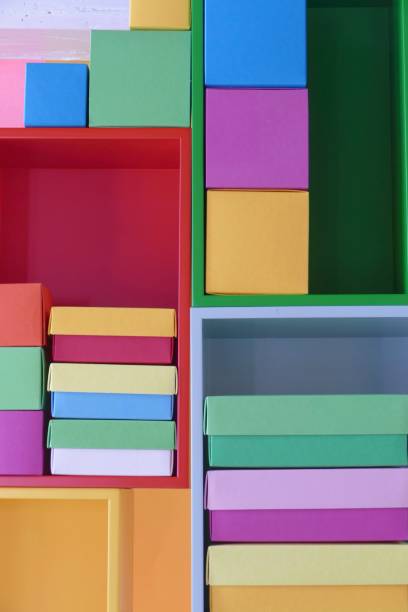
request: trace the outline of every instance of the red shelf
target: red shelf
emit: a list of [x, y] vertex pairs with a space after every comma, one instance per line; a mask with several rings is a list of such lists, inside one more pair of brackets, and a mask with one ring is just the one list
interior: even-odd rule
[[191, 146], [189, 129], [0, 129], [0, 282], [41, 282], [51, 290], [55, 305], [158, 307], [176, 307], [178, 315], [178, 351], [179, 389], [177, 415], [178, 442], [176, 475], [172, 477], [76, 477], [72, 476], [0, 477], [0, 486], [76, 487], [184, 487], [188, 485], [190, 255], [190, 194]]

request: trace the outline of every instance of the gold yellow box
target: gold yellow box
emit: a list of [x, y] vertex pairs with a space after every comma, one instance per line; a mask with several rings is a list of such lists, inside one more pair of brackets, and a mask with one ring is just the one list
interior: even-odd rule
[[1, 578], [0, 599], [0, 610], [18, 612], [73, 612], [133, 612], [133, 492], [129, 490], [91, 489], [38, 489], [4, 488], [0, 490], [0, 574]]
[[130, 29], [136, 29], [159, 30], [188, 30], [191, 26], [191, 15], [190, 0], [130, 0]]
[[263, 191], [208, 190], [207, 197], [206, 258], [206, 293], [211, 294], [308, 294], [309, 208], [309, 193], [302, 191]]

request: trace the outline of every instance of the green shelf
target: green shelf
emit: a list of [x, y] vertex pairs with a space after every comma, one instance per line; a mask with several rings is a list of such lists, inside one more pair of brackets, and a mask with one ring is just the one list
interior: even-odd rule
[[310, 294], [305, 296], [291, 295], [205, 295], [205, 181], [203, 23], [203, 0], [193, 0], [193, 83], [192, 106], [193, 148], [193, 301], [194, 307], [227, 306], [283, 306], [408, 305], [407, 149], [408, 3], [404, 0], [312, 0], [308, 2], [308, 68], [310, 109]]

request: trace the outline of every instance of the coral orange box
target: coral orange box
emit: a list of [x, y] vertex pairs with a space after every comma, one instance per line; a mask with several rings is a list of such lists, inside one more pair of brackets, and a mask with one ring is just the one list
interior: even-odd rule
[[0, 284], [0, 346], [25, 346], [30, 347], [46, 345], [48, 320], [51, 304], [51, 296], [48, 290], [40, 284], [34, 283], [20, 284]]

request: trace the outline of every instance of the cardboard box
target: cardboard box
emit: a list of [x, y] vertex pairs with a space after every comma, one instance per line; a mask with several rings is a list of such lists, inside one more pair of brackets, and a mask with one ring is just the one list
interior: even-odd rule
[[190, 127], [190, 86], [191, 36], [190, 32], [162, 31], [117, 31], [93, 31], [91, 37], [91, 63], [89, 120], [90, 126], [111, 127]]
[[53, 337], [53, 361], [64, 362], [113, 363], [146, 364], [164, 364], [173, 362], [174, 339], [177, 335], [176, 311], [172, 309], [93, 308], [67, 307], [54, 307], [51, 312], [49, 332]]
[[335, 612], [374, 612], [405, 612], [408, 591], [406, 586], [337, 586], [297, 586], [257, 587], [251, 586], [211, 587], [209, 595], [210, 601], [210, 608], [212, 612], [247, 612], [247, 610], [278, 610], [282, 612], [293, 612], [293, 610], [301, 610], [305, 612]]
[[56, 475], [97, 476], [160, 477], [169, 477], [173, 475], [174, 452], [169, 450], [111, 449], [98, 449], [52, 448], [51, 453], [51, 474]]
[[54, 362], [89, 363], [134, 364], [156, 365], [172, 363], [174, 354], [174, 339], [172, 338], [108, 336], [55, 335], [52, 339], [52, 358]]
[[207, 584], [213, 586], [251, 585], [255, 586], [348, 585], [408, 585], [408, 546], [404, 544], [332, 545], [324, 544], [306, 545], [241, 545], [209, 546], [207, 558]]
[[54, 392], [74, 392], [97, 393], [132, 394], [175, 395], [178, 387], [177, 374], [177, 368], [173, 366], [116, 365], [106, 364], [88, 364], [52, 363], [49, 368], [48, 385], [48, 390]]
[[43, 410], [45, 398], [46, 374], [46, 364], [44, 350], [38, 347], [0, 347], [0, 410], [19, 410], [26, 411]]
[[307, 192], [243, 191], [218, 191], [208, 190], [207, 195], [206, 259], [206, 292], [210, 294], [306, 294], [308, 290], [309, 199]]
[[192, 612], [191, 605], [191, 539], [189, 530], [191, 525], [191, 491], [187, 489], [177, 491], [166, 489], [147, 489], [134, 491], [135, 511], [134, 515], [135, 565], [134, 591], [138, 609], [144, 612]]
[[[0, 537], [2, 544], [0, 554], [0, 570], [2, 577], [2, 587], [0, 591], [0, 610], [40, 610], [50, 612], [57, 609], [61, 612], [87, 612], [99, 610], [109, 612], [132, 612], [134, 608], [134, 553], [136, 549], [133, 535], [134, 523], [134, 497], [132, 491], [102, 489], [0, 488]], [[43, 580], [45, 567], [48, 580]]]
[[261, 542], [293, 543], [330, 542], [399, 542], [408, 540], [408, 508], [382, 508], [378, 509], [290, 510], [217, 510], [209, 513], [210, 538], [212, 542], [246, 542], [250, 543]]
[[89, 73], [88, 66], [84, 64], [52, 63], [27, 63], [26, 71], [25, 112], [24, 127], [86, 127], [88, 123], [88, 77]]
[[208, 436], [209, 464], [216, 467], [329, 467], [396, 466], [407, 465], [408, 405], [408, 396], [404, 395], [312, 395], [230, 396], [208, 397], [205, 403], [205, 432]]
[[0, 410], [0, 475], [44, 475], [45, 459], [45, 411], [10, 411]]
[[304, 89], [206, 89], [206, 137], [205, 141], [206, 159], [206, 188], [243, 189], [307, 190], [309, 186], [309, 134], [308, 90]]
[[208, 472], [206, 484], [206, 507], [210, 510], [218, 510], [321, 509], [394, 508], [408, 508], [408, 468], [387, 468], [359, 469], [348, 469], [316, 470], [311, 469], [299, 470], [220, 470]]
[[83, 449], [126, 449], [161, 450], [173, 450], [176, 446], [176, 437], [175, 423], [171, 421], [129, 421], [52, 419], [49, 424], [47, 444], [48, 448]]
[[51, 297], [49, 291], [43, 286], [37, 283], [22, 283], [20, 284], [0, 284], [0, 319], [3, 323], [0, 327], [0, 346], [23, 346], [27, 347], [44, 346], [47, 340], [47, 333], [48, 319], [51, 306]]
[[191, 25], [190, 12], [191, 14], [190, 4], [190, 0], [131, 0], [130, 5], [130, 29], [165, 30], [185, 30], [190, 29]]
[[130, 337], [177, 337], [177, 322], [175, 309], [153, 308], [118, 308], [84, 307], [54, 307], [50, 310], [49, 335], [80, 336], [107, 336]]
[[80, 419], [108, 419], [169, 420], [173, 417], [175, 400], [174, 395], [162, 395], [98, 393], [52, 392], [51, 397], [51, 412], [53, 417], [57, 418]]
[[0, 107], [0, 126], [3, 128], [20, 128], [24, 127], [24, 106], [25, 84], [26, 60], [0, 60], [0, 90], [5, 94], [1, 96]]
[[238, 5], [235, 0], [205, 0], [205, 84], [209, 87], [304, 87], [306, 83], [306, 0], [293, 0], [289, 3], [278, 0], [259, 0], [255, 3], [250, 0], [241, 1]]

